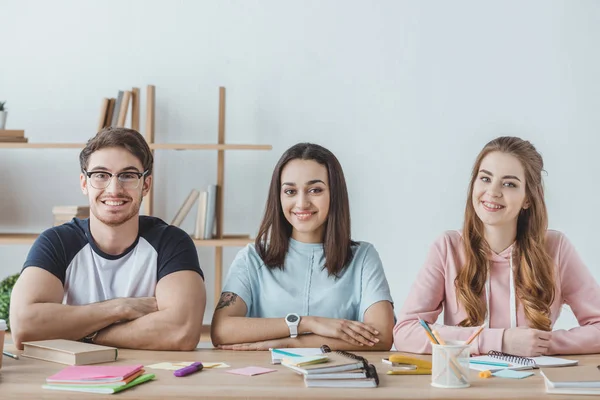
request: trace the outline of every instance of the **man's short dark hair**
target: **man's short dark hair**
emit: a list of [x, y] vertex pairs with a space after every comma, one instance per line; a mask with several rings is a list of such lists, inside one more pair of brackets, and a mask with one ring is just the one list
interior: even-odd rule
[[87, 170], [89, 159], [92, 153], [105, 148], [118, 147], [125, 149], [139, 159], [143, 167], [143, 171], [148, 171], [146, 176], [152, 175], [153, 161], [153, 156], [150, 147], [142, 135], [137, 131], [132, 129], [117, 127], [109, 127], [98, 132], [94, 137], [89, 140], [79, 156], [81, 171]]

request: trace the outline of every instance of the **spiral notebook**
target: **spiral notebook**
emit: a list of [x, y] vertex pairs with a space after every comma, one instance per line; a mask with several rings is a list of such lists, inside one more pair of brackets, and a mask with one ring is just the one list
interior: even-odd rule
[[487, 355], [471, 357], [470, 361], [470, 369], [481, 371], [488, 370], [492, 372], [504, 369], [520, 370], [540, 368], [571, 366], [578, 364], [578, 360], [571, 360], [562, 358], [546, 356], [532, 357], [522, 357], [496, 351], [490, 351]]

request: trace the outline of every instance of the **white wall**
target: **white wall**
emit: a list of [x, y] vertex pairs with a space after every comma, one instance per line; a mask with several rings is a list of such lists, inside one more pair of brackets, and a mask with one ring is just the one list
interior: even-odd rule
[[[216, 141], [218, 85], [227, 87], [227, 142], [273, 144], [273, 152], [229, 152], [226, 157], [226, 231], [256, 233], [264, 205], [271, 170], [282, 152], [297, 141], [315, 141], [335, 152], [344, 167], [350, 191], [354, 238], [374, 243], [383, 260], [397, 306], [402, 304], [432, 241], [444, 230], [460, 228], [471, 165], [481, 146], [497, 135], [517, 135], [531, 140], [544, 155], [548, 175], [546, 181], [551, 227], [566, 232], [596, 277], [600, 279], [600, 257], [594, 252], [600, 215], [596, 208], [599, 193], [596, 180], [600, 117], [600, 3], [593, 1], [278, 1], [75, 1], [0, 1], [0, 99], [9, 101], [8, 128], [24, 128], [31, 142], [81, 142], [94, 134], [101, 98], [115, 95], [117, 90], [154, 83], [157, 88], [157, 142], [212, 142]], [[78, 188], [77, 150], [0, 150], [0, 231], [40, 231], [51, 224], [52, 205], [86, 203]], [[215, 152], [159, 152], [156, 157], [156, 214], [169, 221], [191, 188], [202, 188], [216, 178]], [[19, 270], [29, 246], [0, 246], [0, 277]], [[211, 287], [212, 249], [199, 248], [202, 263]], [[237, 249], [227, 249], [225, 262], [229, 264]], [[558, 327], [572, 326], [573, 318], [561, 321]], [[183, 226], [191, 231], [192, 217]], [[208, 318], [214, 305], [209, 301]]]

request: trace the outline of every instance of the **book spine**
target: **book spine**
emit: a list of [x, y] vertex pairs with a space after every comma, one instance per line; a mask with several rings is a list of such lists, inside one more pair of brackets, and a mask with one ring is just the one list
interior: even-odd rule
[[105, 122], [103, 128], [107, 128], [111, 126], [111, 123], [114, 113], [115, 106], [116, 100], [115, 98], [110, 98], [109, 100], [108, 109]]
[[99, 131], [103, 129], [105, 125], [107, 116], [109, 103], [109, 99], [108, 98], [104, 98], [101, 105], [100, 114], [98, 124], [97, 131]]
[[122, 91], [118, 91], [118, 94], [115, 103], [114, 110], [110, 126], [114, 127], [117, 126], [118, 119], [122, 100], [123, 98], [124, 92]]
[[217, 186], [212, 184], [207, 187], [207, 206], [205, 227], [204, 236], [205, 239], [209, 239], [213, 238], [213, 233], [215, 225], [216, 208]]
[[192, 190], [178, 211], [175, 217], [171, 223], [171, 225], [178, 226], [181, 224], [189, 212], [194, 203], [199, 196], [199, 192], [193, 188]]
[[125, 91], [123, 95], [123, 96], [120, 108], [118, 120], [117, 125], [119, 127], [124, 127], [129, 107], [129, 104], [131, 96], [131, 92], [129, 91]]
[[202, 191], [199, 196], [198, 205], [198, 209], [194, 233], [194, 238], [200, 240], [205, 238], [204, 234], [205, 232], [206, 210], [207, 206], [207, 191]]

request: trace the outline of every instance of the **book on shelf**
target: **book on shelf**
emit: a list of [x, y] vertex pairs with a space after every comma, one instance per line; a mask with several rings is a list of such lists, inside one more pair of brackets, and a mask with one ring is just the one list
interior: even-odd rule
[[[133, 126], [134, 110], [134, 94], [140, 91], [136, 88], [132, 88], [132, 90], [119, 90], [117, 94], [116, 98], [103, 98], [101, 102], [100, 110], [97, 127], [99, 131], [105, 128], [112, 127], [125, 127], [127, 117], [130, 106], [132, 107], [132, 124]], [[137, 107], [139, 107], [139, 103], [137, 103]], [[136, 102], [139, 99], [135, 98]]]
[[200, 240], [214, 238], [213, 234], [216, 223], [216, 208], [217, 186], [213, 184], [207, 186], [207, 191], [200, 191], [192, 189], [172, 220], [171, 225], [180, 226], [187, 216], [198, 199], [197, 211], [194, 227], [192, 234], [193, 238]]
[[4, 137], [11, 138], [24, 138], [24, 130], [0, 130], [0, 138], [6, 138]]
[[82, 214], [88, 214], [89, 216], [89, 206], [66, 205], [60, 205], [58, 206], [54, 206], [52, 210], [52, 211], [54, 215], [61, 214], [71, 214], [75, 215]]
[[26, 357], [48, 361], [70, 365], [83, 365], [117, 361], [118, 353], [117, 348], [69, 340], [57, 339], [55, 340], [50, 340], [23, 342], [24, 349], [22, 355]]
[[124, 91], [119, 90], [117, 96], [116, 101], [114, 107], [114, 111], [113, 113], [111, 122], [109, 126], [114, 127], [118, 126], [117, 125], [118, 120], [122, 102], [124, 94]]
[[111, 125], [112, 118], [114, 114], [114, 111], [116, 100], [115, 98], [109, 98], [108, 108], [107, 108], [106, 112], [105, 121], [103, 127], [104, 128], [110, 127]]
[[206, 217], [207, 199], [207, 195], [208, 195], [207, 191], [201, 191], [198, 200], [198, 206], [195, 227], [193, 237], [200, 240], [205, 239], [205, 225]]
[[211, 239], [213, 236], [214, 229], [216, 222], [216, 210], [217, 190], [217, 186], [213, 184], [209, 184], [207, 188], [207, 193], [206, 214], [204, 232], [204, 239]]
[[197, 189], [192, 189], [182, 205], [171, 222], [171, 225], [179, 227], [191, 209], [193, 205], [198, 198], [200, 193]]
[[109, 98], [105, 98], [102, 100], [98, 126], [97, 130], [99, 131], [103, 129], [106, 125], [107, 120], [108, 108], [110, 103], [110, 99]]
[[118, 118], [116, 127], [123, 127], [125, 126], [125, 122], [127, 115], [128, 110], [131, 97], [131, 91], [124, 91], [123, 93], [122, 100], [120, 105]]
[[28, 139], [24, 135], [24, 130], [0, 130], [0, 143], [27, 143]]
[[89, 217], [90, 210], [88, 206], [54, 206], [53, 209], [54, 221], [53, 226], [57, 226], [69, 222], [74, 218], [84, 219]]

